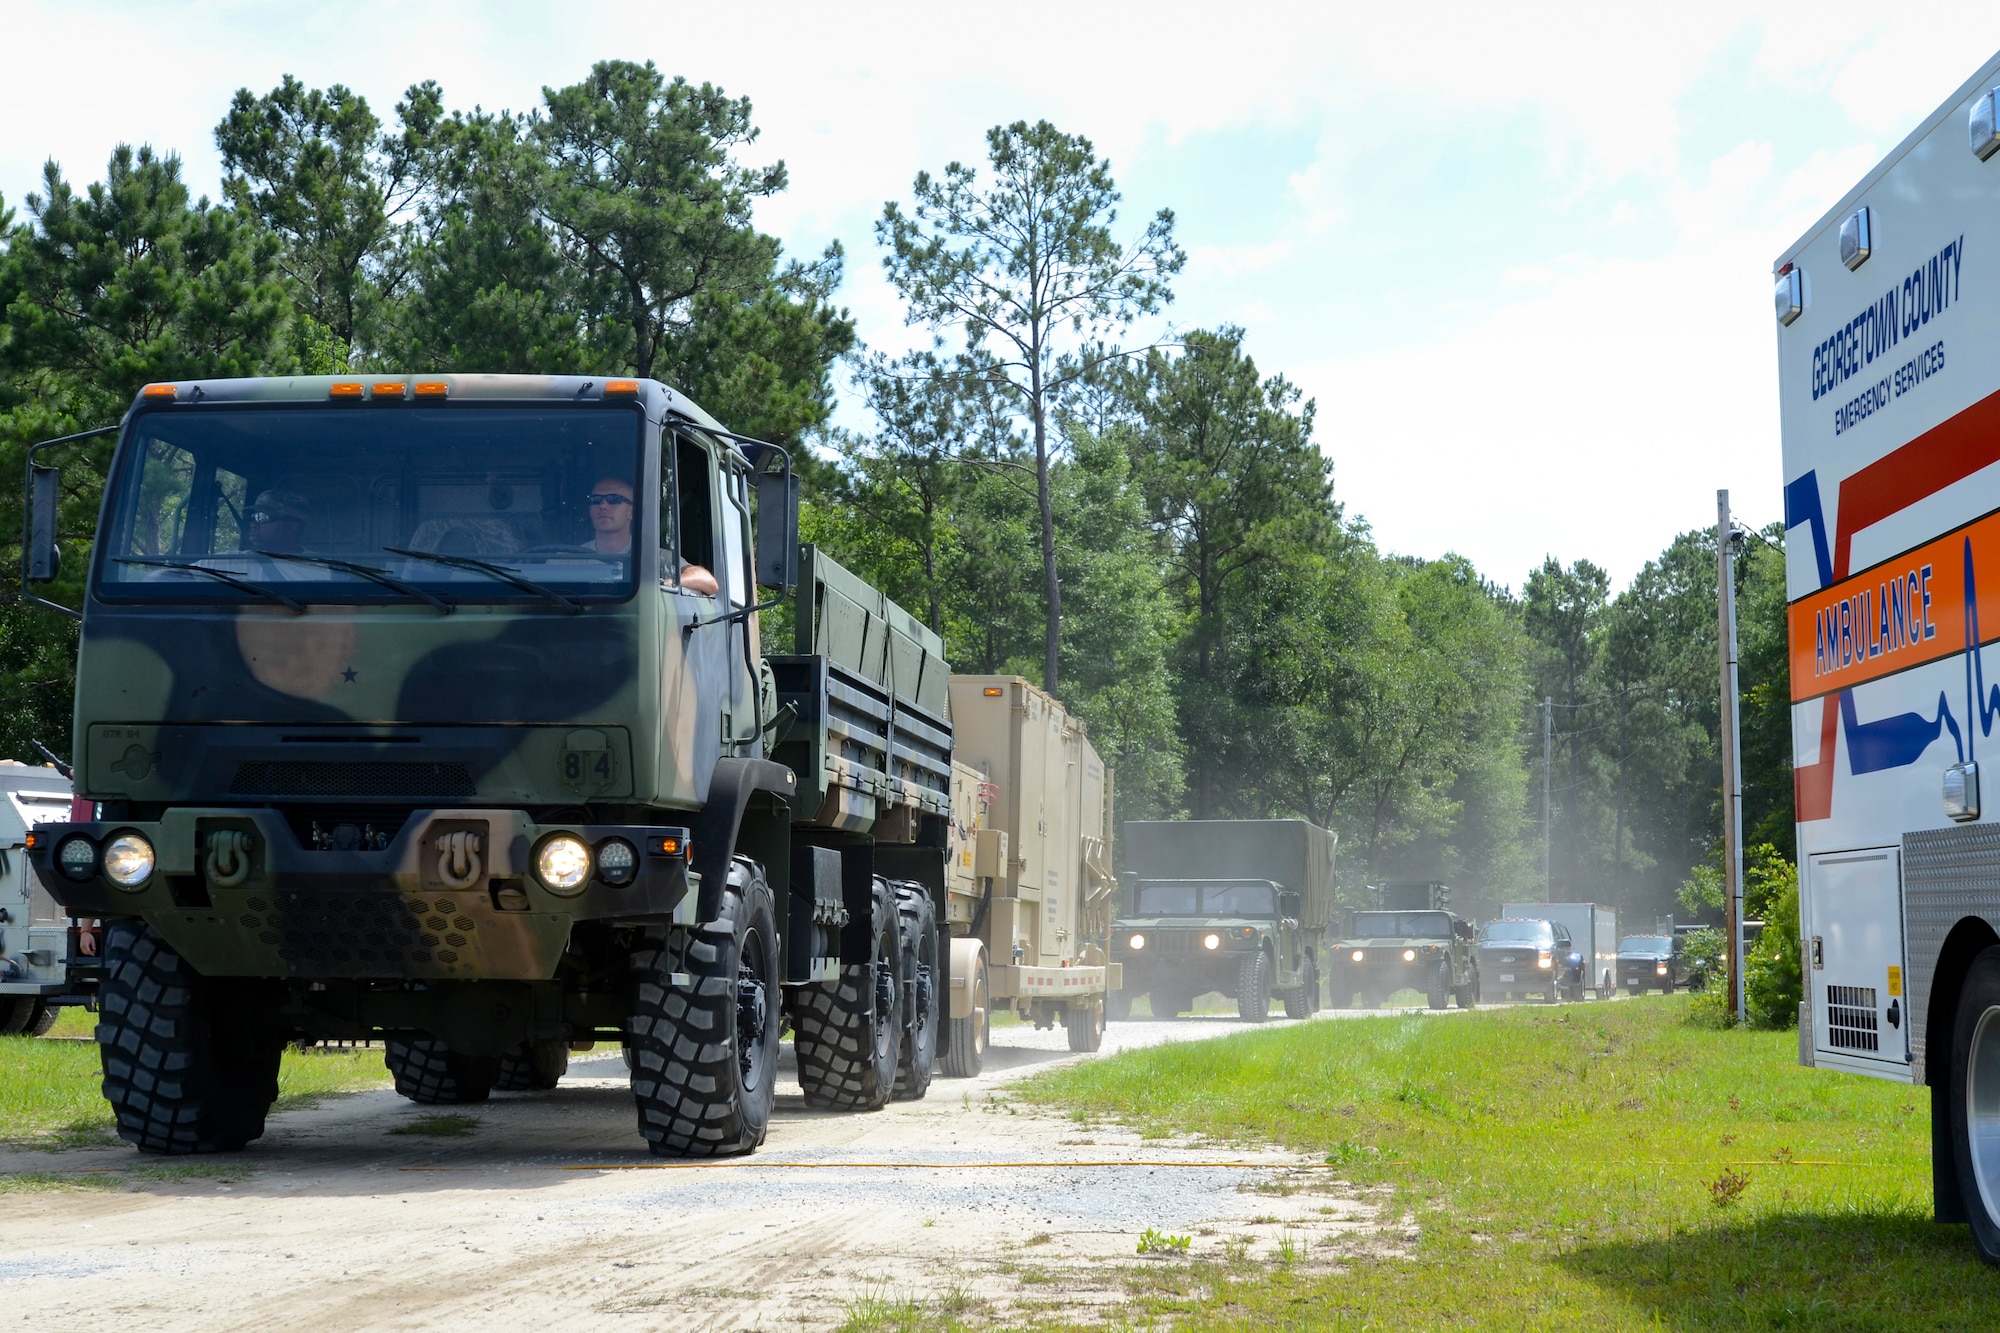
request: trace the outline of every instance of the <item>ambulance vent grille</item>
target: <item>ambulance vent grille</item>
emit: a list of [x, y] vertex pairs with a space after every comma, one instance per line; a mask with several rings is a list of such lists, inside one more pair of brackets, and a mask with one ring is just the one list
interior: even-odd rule
[[1830, 1047], [1870, 1051], [1879, 1050], [1879, 1034], [1875, 987], [1828, 985], [1827, 990], [1827, 1042]]

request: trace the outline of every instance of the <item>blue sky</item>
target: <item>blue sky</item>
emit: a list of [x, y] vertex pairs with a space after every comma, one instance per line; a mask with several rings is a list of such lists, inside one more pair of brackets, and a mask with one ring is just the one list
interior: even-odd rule
[[905, 197], [914, 171], [980, 155], [986, 126], [1040, 116], [1091, 138], [1112, 161], [1131, 224], [1168, 205], [1190, 257], [1167, 322], [1133, 335], [1236, 322], [1265, 373], [1283, 373], [1315, 400], [1339, 495], [1389, 549], [1428, 557], [1456, 550], [1513, 587], [1544, 554], [1598, 560], [1622, 583], [1678, 531], [1711, 521], [1719, 486], [1756, 522], [1780, 512], [1770, 260], [2000, 45], [2000, 12], [1968, 5], [1928, 5], [1921, 18], [1864, 4], [1492, 5], [1014, 5], [1010, 7], [441, 3], [132, 5], [14, 0], [5, 25], [16, 59], [1, 90], [0, 194], [15, 207], [53, 155], [77, 183], [95, 176], [119, 139], [181, 151], [191, 183], [212, 193], [219, 175], [210, 132], [237, 86], [266, 91], [284, 74], [357, 88], [384, 114], [409, 82], [438, 78], [451, 105], [524, 108], [606, 56], [642, 59], [754, 99], [763, 154], [787, 160], [793, 187], [759, 216], [797, 254], [841, 240], [850, 255], [845, 295], [869, 344], [892, 351], [916, 339], [880, 275], [871, 229], [885, 199]]

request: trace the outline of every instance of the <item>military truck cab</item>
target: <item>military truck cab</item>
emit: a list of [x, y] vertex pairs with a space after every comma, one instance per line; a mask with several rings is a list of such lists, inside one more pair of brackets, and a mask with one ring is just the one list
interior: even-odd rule
[[1331, 998], [1336, 1007], [1345, 1007], [1357, 997], [1362, 1008], [1377, 1008], [1395, 992], [1409, 988], [1424, 994], [1429, 1008], [1442, 1011], [1454, 999], [1463, 1010], [1476, 1006], [1479, 980], [1475, 941], [1476, 931], [1471, 922], [1448, 911], [1449, 887], [1433, 882], [1387, 884], [1373, 889], [1381, 908], [1356, 911], [1343, 937], [1330, 952]]

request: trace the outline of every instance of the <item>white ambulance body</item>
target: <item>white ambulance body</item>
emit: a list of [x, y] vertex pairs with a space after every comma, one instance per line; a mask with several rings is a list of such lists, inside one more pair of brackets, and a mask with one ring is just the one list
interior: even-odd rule
[[1996, 56], [1776, 262], [1795, 768], [1806, 998], [1801, 1010], [1800, 1061], [1932, 1088], [1935, 1208], [1940, 1221], [1971, 1221], [1983, 1257], [2000, 1263], [2000, 873], [2000, 601], [2000, 167]]

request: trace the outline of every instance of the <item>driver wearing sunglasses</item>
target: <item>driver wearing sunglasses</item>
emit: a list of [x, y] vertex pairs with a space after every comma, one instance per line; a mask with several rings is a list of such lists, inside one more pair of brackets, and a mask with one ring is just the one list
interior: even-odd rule
[[[633, 522], [636, 510], [633, 487], [626, 481], [608, 477], [599, 480], [586, 498], [594, 536], [587, 549], [609, 556], [628, 556], [631, 550]], [[701, 594], [713, 596], [719, 594], [719, 586], [713, 574], [705, 568], [682, 561], [679, 572], [681, 588]]]

